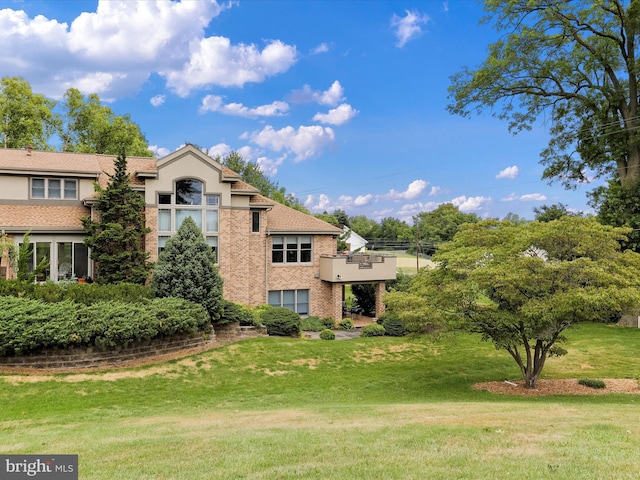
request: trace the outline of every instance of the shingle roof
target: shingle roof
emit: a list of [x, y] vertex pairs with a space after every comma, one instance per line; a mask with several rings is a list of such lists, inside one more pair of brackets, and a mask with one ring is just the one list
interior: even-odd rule
[[[303, 213], [279, 203], [275, 202], [273, 206], [267, 213], [267, 229], [269, 234], [288, 233], [299, 233], [318, 234], [339, 235], [343, 233], [341, 229], [310, 215]], [[257, 194], [254, 198], [261, 197]]]
[[2, 205], [2, 215], [0, 221], [0, 228], [7, 229], [18, 227], [25, 227], [25, 229], [30, 229], [34, 227], [69, 228], [82, 228], [81, 218], [88, 215], [89, 211], [86, 207], [80, 206], [38, 205]]
[[[24, 171], [45, 173], [74, 174], [87, 176], [96, 175], [102, 188], [107, 187], [109, 176], [115, 172], [114, 160], [116, 156], [106, 155], [34, 151], [29, 156], [26, 150], [0, 149], [0, 170]], [[231, 189], [238, 193], [244, 192], [252, 195], [249, 203], [271, 207], [267, 212], [268, 229], [270, 233], [299, 233], [340, 235], [342, 230], [314, 217], [298, 211], [258, 194], [258, 189], [240, 180], [238, 174], [226, 167], [222, 166], [223, 174], [232, 182]], [[41, 206], [3, 206], [3, 222], [8, 221], [7, 226], [38, 225], [55, 227], [80, 226], [80, 217], [87, 214], [83, 207], [46, 206], [48, 219], [43, 223]], [[127, 157], [128, 170], [131, 175], [132, 185], [144, 185], [144, 179], [136, 176], [135, 171], [153, 172], [158, 170], [156, 158], [134, 157]], [[5, 221], [5, 211], [8, 216]]]
[[49, 172], [72, 173], [93, 174], [97, 175], [100, 171], [100, 167], [97, 158], [96, 154], [88, 154], [70, 153], [60, 154], [59, 152], [33, 151], [30, 156], [26, 150], [8, 149], [0, 149], [0, 170], [16, 170], [35, 171], [44, 173]]
[[[144, 179], [138, 178], [135, 174], [136, 171], [153, 171], [157, 170], [156, 162], [156, 158], [140, 157], [127, 157], [127, 170], [130, 175], [132, 185], [144, 185]], [[115, 156], [107, 155], [96, 155], [97, 159], [100, 166], [101, 174], [99, 178], [99, 183], [102, 188], [106, 188], [109, 181], [108, 175], [111, 175], [115, 173]]]

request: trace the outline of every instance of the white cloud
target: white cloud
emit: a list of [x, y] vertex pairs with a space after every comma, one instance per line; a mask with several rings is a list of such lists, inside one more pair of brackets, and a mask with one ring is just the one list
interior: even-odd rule
[[402, 200], [410, 200], [419, 196], [427, 187], [429, 183], [425, 181], [420, 179], [419, 180], [415, 180], [409, 184], [408, 189], [402, 192], [399, 192], [392, 188], [388, 193], [375, 197], [379, 200], [393, 200], [397, 201]]
[[433, 210], [441, 204], [438, 202], [415, 202], [417, 203], [406, 204], [401, 207], [396, 214], [399, 219], [406, 221], [412, 220], [412, 217], [422, 212], [427, 212]]
[[316, 54], [325, 53], [329, 51], [329, 46], [325, 43], [321, 43], [313, 49], [311, 51], [312, 54]]
[[150, 103], [155, 107], [161, 106], [161, 105], [165, 103], [166, 97], [165, 95], [156, 95], [150, 99]]
[[325, 194], [321, 194], [316, 202], [314, 195], [309, 195], [305, 201], [304, 206], [313, 212], [322, 212], [326, 210], [330, 210], [330, 198]]
[[325, 105], [334, 106], [344, 99], [344, 90], [339, 81], [335, 80], [329, 89], [321, 93], [318, 98], [318, 102]]
[[153, 152], [156, 158], [161, 158], [171, 153], [169, 149], [155, 145], [150, 145], [149, 148], [150, 151]]
[[363, 206], [369, 204], [373, 198], [373, 194], [368, 194], [364, 195], [360, 195], [355, 198], [354, 202], [353, 202], [355, 206]]
[[421, 25], [424, 25], [430, 21], [430, 17], [417, 11], [413, 11], [405, 10], [406, 17], [400, 17], [394, 14], [391, 20], [391, 25], [395, 30], [395, 35], [397, 39], [396, 46], [401, 48], [408, 42], [420, 36], [423, 32]]
[[51, 20], [39, 15], [32, 19], [23, 11], [0, 9], [0, 70], [6, 76], [20, 76], [28, 78], [33, 89], [53, 98], [61, 98], [66, 89], [74, 86], [86, 94], [95, 92], [104, 100], [108, 101], [136, 93], [152, 73], [158, 73], [166, 79], [168, 86], [183, 97], [195, 89], [210, 85], [241, 86], [249, 82], [262, 82], [268, 77], [284, 72], [297, 61], [297, 49], [278, 40], [270, 40], [261, 46], [232, 43], [227, 37], [205, 37], [205, 29], [223, 10], [234, 7], [237, 2], [228, 2], [223, 5], [213, 0], [200, 1], [132, 0], [99, 0], [95, 11], [82, 13], [69, 24]]
[[436, 196], [440, 194], [448, 192], [446, 190], [442, 188], [437, 186], [433, 186], [430, 190], [429, 194], [427, 194], [431, 197], [432, 196]]
[[181, 96], [187, 96], [192, 89], [201, 88], [211, 85], [218, 85], [226, 87], [243, 85], [250, 82], [260, 82], [268, 77], [288, 70], [297, 61], [297, 52], [295, 47], [287, 45], [278, 40], [271, 41], [261, 52], [255, 45], [231, 45], [230, 39], [223, 37], [209, 37], [201, 40], [191, 53], [189, 61], [180, 69], [169, 70], [165, 72], [168, 86]]
[[501, 199], [501, 201], [506, 202], [517, 201], [519, 198], [519, 196], [513, 192], [508, 195], [508, 196]]
[[512, 179], [516, 178], [519, 174], [519, 167], [514, 165], [506, 168], [501, 171], [496, 175], [496, 179]]
[[465, 213], [477, 211], [483, 208], [492, 201], [492, 197], [487, 197], [479, 196], [471, 197], [462, 196], [451, 199], [451, 203], [458, 208], [461, 212], [465, 212]]
[[231, 153], [232, 149], [228, 144], [224, 143], [220, 143], [209, 147], [208, 151], [208, 155], [213, 158], [220, 157], [222, 158]]
[[281, 116], [288, 112], [290, 106], [285, 102], [279, 101], [275, 101], [268, 105], [264, 105], [252, 108], [249, 108], [239, 103], [234, 103], [224, 104], [222, 97], [214, 95], [208, 95], [203, 98], [200, 109], [201, 114], [208, 111], [215, 112], [219, 112], [227, 115], [248, 118], [268, 117]]
[[520, 199], [522, 201], [546, 201], [547, 199], [548, 198], [544, 195], [539, 193], [535, 193], [531, 194], [526, 194], [521, 196]]
[[256, 162], [262, 172], [268, 177], [272, 177], [276, 175], [278, 171], [278, 167], [283, 163], [286, 158], [286, 155], [284, 155], [274, 160], [273, 160], [263, 156], [258, 158]]
[[336, 80], [332, 84], [327, 90], [323, 91], [314, 90], [308, 85], [304, 85], [301, 90], [296, 90], [291, 93], [290, 98], [293, 103], [308, 103], [313, 102], [330, 106], [335, 106], [345, 99], [344, 94], [344, 90], [340, 82]]
[[500, 200], [504, 202], [521, 201], [544, 201], [548, 199], [545, 195], [538, 193], [526, 194], [522, 195], [518, 195], [512, 192], [511, 194], [505, 197]]
[[285, 127], [279, 130], [275, 130], [272, 126], [267, 126], [259, 132], [253, 133], [250, 137], [252, 142], [264, 148], [268, 148], [275, 151], [283, 151], [295, 154], [294, 162], [298, 162], [316, 156], [325, 148], [332, 144], [335, 138], [334, 132], [330, 127], [312, 126], [300, 126], [297, 130], [290, 126]]
[[327, 114], [317, 113], [313, 118], [313, 120], [318, 121], [322, 123], [336, 125], [342, 125], [350, 120], [359, 113], [358, 110], [353, 109], [349, 104], [344, 103], [333, 109], [331, 109]]

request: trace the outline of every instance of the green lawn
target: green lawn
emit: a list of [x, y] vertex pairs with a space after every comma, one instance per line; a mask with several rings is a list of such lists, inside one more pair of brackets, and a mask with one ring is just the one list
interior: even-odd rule
[[[471, 478], [636, 479], [640, 474], [640, 395], [514, 397], [497, 395], [471, 389], [475, 382], [519, 378], [511, 358], [474, 336], [446, 335], [441, 338], [369, 338], [340, 341], [266, 338], [244, 341], [181, 360], [135, 369], [90, 374], [43, 377], [0, 375], [0, 453], [78, 453], [81, 479], [444, 479]], [[568, 356], [550, 359], [542, 378], [634, 378], [640, 371], [640, 330], [587, 324], [569, 332]]]

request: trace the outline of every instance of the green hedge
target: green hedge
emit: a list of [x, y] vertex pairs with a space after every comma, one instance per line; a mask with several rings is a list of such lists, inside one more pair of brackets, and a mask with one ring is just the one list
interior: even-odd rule
[[263, 325], [266, 327], [268, 335], [279, 336], [296, 336], [300, 333], [301, 321], [300, 316], [295, 312], [283, 307], [261, 307], [258, 311]]
[[385, 336], [386, 332], [385, 328], [381, 325], [377, 324], [371, 324], [364, 327], [361, 332], [361, 336], [364, 337]]
[[65, 300], [55, 303], [47, 303], [26, 298], [0, 297], [0, 355], [5, 356], [35, 353], [50, 349], [64, 349], [76, 346], [95, 346], [106, 349], [144, 341], [159, 337], [167, 337], [175, 334], [203, 332], [209, 334], [212, 330], [207, 311], [200, 305], [180, 299], [170, 298], [155, 299], [144, 303], [127, 303], [115, 301], [98, 302], [88, 306]]
[[81, 284], [73, 282], [61, 282], [57, 283], [51, 282], [38, 283], [14, 280], [0, 279], [0, 296], [9, 296], [41, 300], [48, 303], [55, 303], [67, 300], [86, 305], [104, 301], [115, 301], [139, 303], [143, 303], [153, 298], [154, 294], [153, 290], [143, 285], [124, 283], [110, 285], [92, 284]]
[[240, 304], [225, 300], [222, 301], [223, 311], [221, 317], [216, 323], [218, 325], [233, 323], [238, 323], [242, 326], [260, 326], [261, 324], [257, 314], [254, 310], [249, 307]]

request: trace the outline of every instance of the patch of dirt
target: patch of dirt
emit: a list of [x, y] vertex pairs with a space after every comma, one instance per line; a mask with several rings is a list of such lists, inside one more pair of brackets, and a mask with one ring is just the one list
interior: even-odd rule
[[472, 387], [477, 390], [483, 390], [498, 394], [526, 396], [565, 395], [596, 395], [616, 393], [636, 394], [640, 394], [640, 389], [637, 380], [629, 379], [602, 379], [605, 384], [605, 388], [599, 389], [585, 386], [578, 383], [578, 379], [539, 379], [537, 388], [533, 389], [525, 388], [523, 380], [511, 382], [485, 382], [476, 384]]

